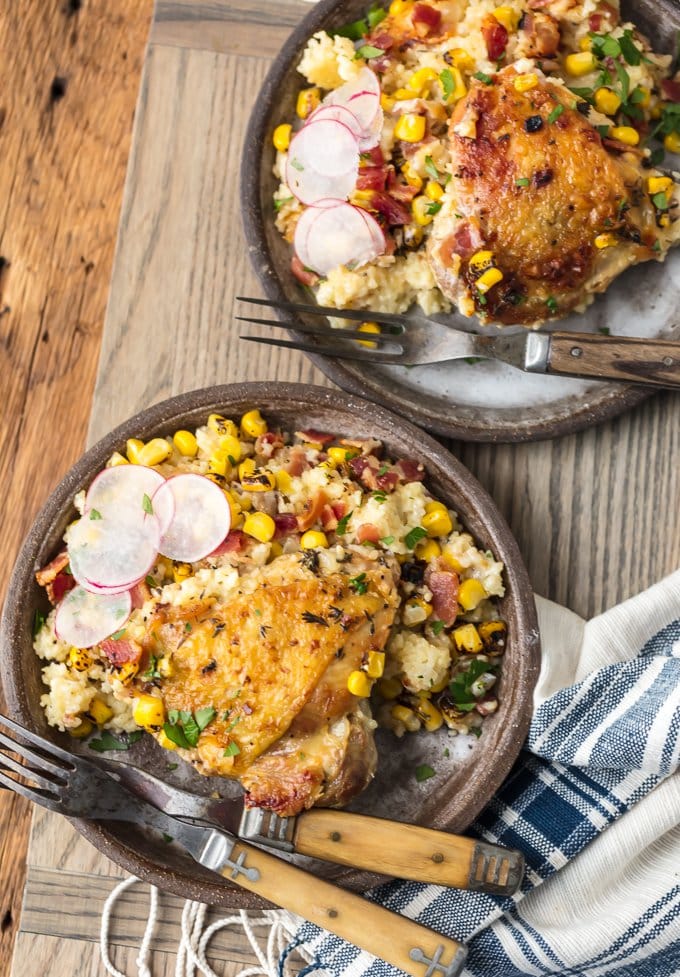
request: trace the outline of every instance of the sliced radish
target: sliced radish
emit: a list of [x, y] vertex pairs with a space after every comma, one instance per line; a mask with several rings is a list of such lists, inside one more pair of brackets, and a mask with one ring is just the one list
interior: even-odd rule
[[156, 491], [152, 497], [151, 501], [153, 514], [158, 521], [161, 538], [170, 525], [175, 515], [176, 508], [174, 495], [170, 492], [165, 492], [161, 491], [166, 482], [165, 478], [162, 484]]
[[129, 589], [149, 572], [156, 559], [161, 534], [158, 520], [142, 510], [140, 515], [135, 505], [134, 509], [118, 509], [112, 517], [91, 518], [92, 510], [84, 515], [67, 533], [67, 543], [71, 570], [77, 582], [87, 590], [96, 593], [115, 594]]
[[322, 119], [304, 126], [291, 142], [286, 165], [286, 182], [292, 193], [303, 203], [310, 204], [318, 200], [331, 197], [339, 199], [345, 199], [355, 186], [359, 168], [359, 151], [357, 138], [347, 125], [332, 119]]
[[175, 505], [175, 515], [160, 542], [159, 549], [162, 554], [172, 559], [190, 563], [198, 561], [213, 552], [229, 533], [232, 513], [223, 491], [213, 482], [204, 476], [190, 473], [170, 477], [161, 488], [158, 494], [168, 492], [172, 494]]
[[371, 233], [375, 246], [378, 250], [378, 254], [384, 253], [386, 246], [386, 242], [385, 235], [381, 227], [375, 218], [362, 208], [358, 208], [368, 227]]
[[362, 135], [364, 130], [362, 125], [356, 115], [345, 104], [323, 104], [312, 113], [307, 121], [306, 126], [318, 121], [333, 121], [342, 123], [350, 129], [357, 139]]
[[55, 630], [59, 639], [79, 648], [89, 648], [113, 634], [122, 627], [130, 616], [132, 605], [130, 592], [113, 595], [96, 595], [77, 585], [64, 598], [58, 606], [55, 619]]
[[104, 517], [108, 517], [120, 512], [138, 514], [142, 519], [146, 512], [144, 498], [150, 499], [165, 480], [161, 474], [153, 469], [145, 466], [130, 464], [117, 466], [103, 470], [93, 481], [87, 493], [85, 501], [85, 512], [96, 511]]
[[[322, 104], [327, 105], [346, 105], [358, 117], [362, 127], [369, 127], [380, 103], [381, 87], [376, 75], [369, 67], [364, 67], [355, 78], [347, 82], [327, 95]], [[370, 100], [365, 97], [370, 95]]]
[[382, 108], [378, 106], [378, 110], [370, 126], [366, 129], [364, 134], [359, 137], [359, 149], [363, 152], [368, 150], [379, 144], [381, 138], [384, 121], [384, 114]]
[[306, 266], [323, 275], [342, 265], [358, 266], [372, 260], [384, 251], [384, 236], [380, 246], [377, 234], [370, 223], [370, 217], [358, 208], [340, 201], [337, 206], [314, 209], [310, 208], [303, 213], [296, 228], [294, 243], [296, 250], [300, 247], [305, 256], [298, 255]]

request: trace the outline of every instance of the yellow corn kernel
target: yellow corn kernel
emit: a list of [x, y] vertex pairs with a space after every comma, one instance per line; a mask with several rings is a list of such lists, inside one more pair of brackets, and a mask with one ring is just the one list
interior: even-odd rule
[[400, 704], [396, 704], [391, 708], [390, 712], [393, 719], [405, 726], [406, 730], [410, 732], [415, 732], [419, 730], [421, 725], [416, 713], [408, 707]]
[[676, 132], [672, 132], [664, 137], [664, 147], [668, 152], [676, 154], [680, 153], [680, 133]]
[[246, 477], [251, 476], [255, 473], [256, 467], [255, 461], [251, 458], [247, 458], [239, 464], [238, 469], [239, 480], [242, 481]]
[[87, 650], [74, 647], [71, 647], [69, 651], [69, 664], [77, 671], [87, 671], [92, 663], [92, 658], [90, 654]]
[[443, 560], [457, 573], [462, 573], [465, 569], [458, 559], [452, 554], [448, 551], [444, 550], [442, 554]]
[[283, 547], [281, 543], [275, 540], [271, 542], [269, 557], [270, 562], [283, 554]]
[[466, 95], [467, 89], [460, 68], [454, 65], [448, 69], [450, 74], [453, 85], [448, 95], [446, 95], [443, 83], [440, 78], [440, 82], [442, 89], [442, 93], [447, 103], [453, 103], [458, 101]]
[[163, 438], [154, 438], [143, 446], [139, 451], [138, 456], [138, 463], [149, 467], [160, 464], [167, 459], [171, 452], [172, 448], [168, 441]]
[[368, 655], [368, 660], [366, 668], [366, 672], [369, 677], [373, 679], [377, 679], [382, 677], [384, 671], [385, 659], [385, 653], [377, 651], [370, 651]]
[[148, 694], [144, 694], [137, 697], [134, 702], [133, 709], [133, 719], [137, 725], [146, 729], [158, 729], [162, 726], [165, 720], [165, 710], [163, 702], [160, 698]]
[[436, 500], [429, 500], [425, 505], [425, 512], [428, 513], [440, 511], [448, 512], [446, 505], [440, 501]]
[[474, 624], [466, 624], [456, 628], [453, 632], [453, 636], [454, 642], [458, 651], [470, 653], [477, 653], [482, 650], [483, 646], [480, 636]]
[[144, 445], [143, 441], [132, 438], [127, 440], [126, 445], [126, 452], [129, 462], [135, 464], [139, 464], [139, 454]]
[[354, 670], [349, 675], [347, 681], [347, 688], [350, 693], [358, 697], [364, 698], [368, 698], [371, 693], [373, 682], [365, 672], [360, 670]]
[[218, 444], [218, 449], [219, 454], [226, 458], [232, 463], [238, 463], [241, 459], [242, 454], [241, 443], [237, 435], [230, 434], [224, 434], [219, 437]]
[[[359, 324], [358, 332], [373, 334], [381, 334], [381, 329], [378, 323], [370, 321]], [[377, 348], [377, 343], [367, 340], [359, 340], [358, 344], [368, 348]]]
[[450, 682], [450, 677], [448, 673], [446, 673], [439, 682], [432, 685], [429, 690], [429, 693], [437, 693], [443, 691]]
[[328, 548], [328, 540], [324, 532], [313, 530], [309, 530], [303, 534], [300, 540], [300, 545], [302, 549]]
[[118, 452], [114, 452], [109, 459], [106, 467], [115, 467], [129, 463], [128, 459]]
[[596, 90], [594, 98], [596, 109], [603, 114], [611, 116], [615, 115], [621, 105], [621, 99], [617, 94], [607, 87], [601, 87]]
[[296, 113], [300, 119], [306, 119], [315, 109], [319, 107], [321, 100], [321, 94], [318, 87], [313, 87], [301, 90], [298, 95], [296, 103]]
[[425, 195], [430, 199], [434, 201], [439, 201], [442, 197], [444, 193], [443, 187], [437, 181], [429, 181], [425, 187]]
[[426, 226], [432, 222], [434, 214], [430, 212], [433, 210], [433, 201], [424, 195], [419, 195], [414, 198], [411, 205], [411, 209], [413, 217], [417, 224], [421, 226]]
[[475, 609], [483, 599], [485, 599], [488, 595], [482, 583], [477, 578], [469, 578], [461, 582], [458, 594], [458, 602], [464, 611], [469, 611]]
[[281, 493], [286, 494], [290, 492], [292, 485], [292, 476], [286, 471], [282, 469], [275, 473], [276, 487]]
[[536, 74], [532, 72], [527, 72], [529, 73], [519, 74], [514, 80], [513, 85], [516, 91], [522, 93], [534, 89], [538, 84], [538, 78]]
[[381, 92], [380, 99], [380, 104], [384, 111], [389, 111], [393, 108], [395, 103], [395, 99], [384, 92]]
[[645, 108], [649, 106], [651, 99], [651, 91], [647, 88], [643, 86], [638, 86], [637, 91], [640, 92], [639, 100], [637, 103], [640, 107]]
[[247, 492], [263, 492], [270, 491], [276, 487], [276, 479], [273, 473], [260, 468], [251, 474], [245, 474], [241, 479], [241, 488]]
[[407, 101], [413, 99], [414, 95], [413, 91], [407, 88], [399, 88], [393, 92], [392, 97], [395, 101]]
[[425, 730], [429, 732], [434, 732], [442, 726], [443, 720], [443, 716], [440, 710], [427, 698], [423, 697], [419, 697], [419, 702], [417, 708], [417, 712], [424, 725]]
[[595, 246], [599, 249], [604, 249], [615, 246], [619, 243], [619, 239], [613, 233], [603, 233], [595, 237]]
[[468, 52], [460, 48], [456, 48], [448, 52], [447, 59], [451, 65], [461, 70], [470, 71], [475, 67], [475, 60]]
[[412, 113], [405, 113], [399, 117], [395, 126], [394, 135], [396, 139], [411, 143], [416, 143], [421, 141], [425, 135], [426, 127], [426, 120], [424, 116]]
[[263, 543], [271, 541], [276, 531], [276, 526], [273, 518], [264, 512], [257, 511], [248, 514], [245, 519], [243, 526], [243, 532]]
[[480, 293], [484, 294], [501, 281], [503, 280], [503, 274], [498, 268], [492, 267], [484, 272], [475, 282], [475, 286]]
[[426, 93], [431, 82], [438, 78], [438, 74], [432, 67], [424, 67], [414, 72], [407, 81], [407, 85], [414, 93]]
[[394, 17], [397, 17], [406, 13], [413, 8], [413, 0], [392, 0], [389, 9], [389, 14]]
[[673, 187], [674, 183], [670, 177], [660, 176], [649, 177], [647, 181], [647, 187], [649, 195], [655, 195], [658, 193], [665, 193]]
[[568, 74], [574, 76], [582, 76], [587, 74], [595, 69], [597, 64], [596, 59], [591, 51], [584, 51], [579, 53], [569, 54], [565, 59], [565, 68]]
[[664, 212], [659, 218], [658, 222], [661, 227], [665, 228], [670, 226], [671, 220], [670, 215]]
[[118, 666], [114, 667], [113, 677], [115, 678], [124, 684], [128, 684], [136, 675], [139, 669], [139, 663], [135, 661], [128, 661]]
[[404, 603], [402, 613], [402, 621], [408, 627], [413, 627], [422, 623], [432, 614], [432, 605], [420, 597], [412, 597]]
[[469, 260], [469, 268], [475, 272], [481, 272], [491, 267], [494, 257], [494, 252], [487, 250], [481, 250], [472, 255]]
[[274, 147], [281, 152], [285, 152], [289, 147], [292, 128], [291, 124], [281, 124], [274, 129], [272, 140]]
[[401, 172], [404, 178], [409, 185], [419, 189], [423, 186], [423, 181], [419, 174], [415, 172], [409, 162], [406, 162], [402, 165]]
[[102, 726], [112, 718], [114, 714], [113, 710], [102, 698], [96, 697], [91, 702], [88, 709], [89, 714], [98, 726]]
[[229, 477], [231, 473], [232, 468], [231, 464], [225, 454], [219, 451], [212, 454], [209, 459], [209, 471], [225, 477]]
[[163, 678], [171, 678], [175, 673], [175, 669], [171, 657], [161, 657], [157, 663], [157, 670], [159, 675]]
[[249, 493], [245, 493], [237, 497], [239, 504], [243, 512], [248, 512], [253, 509], [252, 498]]
[[437, 542], [433, 539], [422, 539], [416, 546], [414, 551], [417, 558], [426, 562], [430, 562], [441, 555], [441, 548]]
[[266, 433], [268, 428], [265, 420], [263, 419], [259, 410], [255, 409], [248, 412], [241, 417], [241, 431], [247, 436], [254, 439]]
[[592, 43], [591, 38], [587, 35], [586, 35], [580, 39], [578, 47], [582, 51], [592, 51]]
[[395, 677], [386, 678], [384, 677], [378, 681], [377, 686], [379, 692], [382, 697], [387, 700], [394, 700], [402, 693], [402, 683]]
[[242, 507], [239, 501], [234, 497], [232, 493], [226, 492], [225, 493], [229, 506], [231, 519], [231, 529], [241, 528], [244, 520], [242, 513]]
[[185, 457], [193, 457], [197, 454], [198, 448], [197, 440], [192, 432], [185, 430], [177, 430], [173, 436], [173, 442], [177, 450]]
[[451, 518], [446, 510], [436, 510], [425, 514], [421, 522], [422, 527], [425, 529], [430, 537], [439, 537], [446, 536], [452, 532], [453, 528], [453, 524]]
[[504, 621], [485, 621], [478, 625], [478, 632], [483, 643], [486, 655], [497, 656], [503, 653], [505, 649], [506, 631], [506, 626]]
[[610, 133], [611, 137], [627, 145], [633, 146], [637, 146], [640, 140], [640, 136], [636, 129], [630, 126], [616, 126], [612, 128]]
[[94, 728], [92, 722], [87, 718], [83, 718], [77, 726], [69, 729], [68, 731], [70, 736], [77, 739], [85, 738], [91, 734]]
[[180, 583], [191, 575], [191, 566], [186, 563], [181, 563], [177, 564], [173, 564], [173, 570], [172, 568], [173, 578], [175, 583]]
[[229, 435], [234, 437], [238, 437], [238, 429], [235, 423], [230, 419], [226, 418], [222, 415], [215, 413], [209, 415], [207, 425], [210, 430], [219, 435]]
[[162, 748], [168, 750], [177, 750], [177, 745], [173, 741], [169, 739], [164, 730], [161, 729], [156, 738], [157, 741]]
[[492, 13], [496, 20], [510, 33], [516, 31], [519, 21], [519, 14], [509, 6], [502, 5], [496, 8]]

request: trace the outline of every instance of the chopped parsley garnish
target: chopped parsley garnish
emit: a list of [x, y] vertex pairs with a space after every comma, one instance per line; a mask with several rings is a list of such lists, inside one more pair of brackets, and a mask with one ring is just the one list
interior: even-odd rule
[[363, 45], [357, 49], [353, 60], [362, 59], [369, 60], [381, 56], [385, 54], [385, 50], [371, 45]]
[[610, 129], [610, 125], [599, 125], [595, 127], [602, 139], [608, 136]]
[[194, 714], [188, 711], [168, 710], [168, 721], [164, 724], [163, 729], [167, 737], [176, 745], [187, 750], [196, 746], [201, 732], [212, 722], [216, 714], [215, 710], [212, 706], [200, 708]]
[[523, 177], [524, 178], [519, 178], [515, 181], [515, 185], [519, 187], [525, 187], [529, 186], [530, 182], [529, 178]]
[[432, 216], [436, 215], [441, 209], [443, 205], [441, 201], [431, 201], [425, 209], [426, 214]]
[[125, 739], [120, 739], [114, 736], [108, 731], [104, 729], [98, 739], [93, 739], [88, 743], [88, 747], [96, 752], [115, 751], [127, 751], [132, 744], [136, 742], [141, 738], [142, 734], [141, 730], [125, 734]]
[[185, 632], [189, 633], [190, 632], [192, 631], [192, 626], [190, 622], [186, 622], [185, 625]]
[[387, 546], [390, 546], [395, 541], [395, 537], [393, 535], [389, 535], [380, 539], [380, 542]]
[[474, 659], [466, 671], [458, 673], [449, 685], [449, 692], [457, 708], [465, 713], [473, 710], [477, 701], [472, 692], [471, 686], [483, 674], [494, 671], [494, 667], [486, 660]]
[[276, 212], [280, 211], [285, 204], [290, 202], [294, 200], [294, 196], [290, 196], [282, 198], [278, 198], [274, 200], [274, 208]]
[[480, 71], [477, 72], [472, 75], [475, 79], [485, 84], [492, 84], [494, 79], [490, 76]]
[[380, 468], [378, 472], [378, 476], [382, 476], [386, 474], [389, 470], [389, 465], [385, 464], [380, 467]]
[[378, 4], [374, 4], [368, 11], [365, 18], [357, 20], [329, 33], [348, 38], [354, 41], [359, 40], [371, 31], [387, 16], [387, 12], [383, 7]]
[[415, 778], [417, 782], [423, 782], [435, 776], [435, 770], [429, 764], [421, 764], [415, 768]]
[[413, 549], [420, 540], [427, 536], [427, 532], [422, 526], [415, 526], [404, 536], [404, 541], [408, 549]]
[[164, 843], [169, 844], [173, 842], [174, 838], [170, 835], [166, 833], [162, 833], [162, 839]]
[[42, 628], [45, 623], [46, 616], [43, 612], [38, 609], [37, 608], [34, 615], [33, 632], [34, 638], [39, 632]]
[[555, 313], [558, 309], [558, 302], [553, 296], [549, 296], [546, 300], [546, 305], [550, 311], [550, 312]]
[[110, 635], [110, 640], [119, 640], [126, 634], [126, 630], [127, 629], [123, 628]]
[[226, 757], [231, 757], [239, 755], [241, 751], [238, 745], [234, 742], [230, 742], [224, 751], [223, 755]]
[[668, 198], [665, 192], [661, 192], [653, 195], [652, 197], [652, 201], [655, 207], [659, 210], [665, 211], [669, 208]]
[[477, 738], [480, 738], [482, 734], [482, 728], [478, 726], [474, 726], [469, 729], [469, 732]]
[[143, 496], [142, 505], [144, 512], [150, 515], [154, 514], [153, 513], [153, 507], [152, 502], [150, 497], [145, 493]]
[[97, 510], [95, 509], [91, 509], [93, 510], [90, 510], [89, 518], [94, 521], [103, 519], [102, 518], [101, 513]]
[[366, 573], [362, 572], [355, 577], [349, 580], [349, 586], [355, 594], [360, 595], [367, 593], [368, 586], [366, 579]]
[[149, 660], [149, 664], [142, 676], [143, 678], [152, 679], [161, 678], [158, 668], [158, 663], [159, 659], [155, 656], [151, 655]]
[[661, 243], [659, 239], [658, 239], [654, 242], [653, 249], [656, 253], [661, 251]]
[[618, 40], [621, 53], [628, 64], [632, 66], [638, 66], [643, 59], [641, 52], [634, 43], [631, 29], [626, 29], [623, 34]]
[[547, 118], [548, 123], [551, 124], [555, 122], [564, 112], [564, 106], [558, 103], [550, 113]]
[[157, 585], [156, 580], [151, 575], [147, 575], [145, 578], [145, 582], [147, 586], [152, 587], [158, 586]]
[[603, 335], [610, 335], [610, 328], [608, 327], [598, 327], [598, 332]]
[[428, 155], [425, 157], [424, 166], [425, 170], [427, 174], [432, 180], [437, 181], [441, 178], [439, 172], [434, 164], [432, 157]]
[[483, 358], [479, 357], [464, 357], [464, 361], [470, 365], [474, 365], [482, 361]]
[[301, 172], [304, 170], [304, 166], [296, 159], [291, 157], [290, 161], [290, 165], [295, 169]]
[[179, 765], [178, 763], [168, 763], [167, 766], [167, 770], [169, 771], [173, 771], [177, 769]]
[[387, 497], [386, 492], [381, 490], [372, 492], [372, 497], [376, 502], [380, 503], [384, 503]]
[[353, 510], [344, 516], [339, 520], [335, 531], [336, 535], [340, 536], [344, 535], [347, 531], [348, 523], [350, 519], [353, 514]]
[[[455, 81], [452, 73], [449, 68], [444, 68], [439, 75], [439, 80], [441, 84], [444, 100], [448, 101], [455, 89]], [[438, 177], [433, 177], [433, 179], [438, 179]], [[431, 163], [431, 158], [429, 157], [430, 161]]]
[[430, 623], [430, 627], [434, 635], [439, 635], [443, 630], [445, 626], [444, 622], [440, 620], [435, 620]]

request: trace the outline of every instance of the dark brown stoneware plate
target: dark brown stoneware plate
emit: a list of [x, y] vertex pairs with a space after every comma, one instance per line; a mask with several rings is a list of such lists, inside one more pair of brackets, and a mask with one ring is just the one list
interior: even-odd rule
[[[288, 430], [311, 428], [382, 440], [393, 457], [416, 457], [424, 463], [430, 488], [453, 507], [483, 549], [490, 548], [505, 565], [506, 594], [499, 609], [508, 626], [508, 644], [499, 691], [500, 706], [463, 767], [444, 755], [446, 731], [397, 739], [387, 732], [379, 736], [380, 768], [374, 782], [352, 806], [353, 810], [458, 832], [464, 829], [492, 796], [509, 771], [525, 738], [532, 710], [532, 694], [539, 666], [539, 635], [531, 586], [515, 541], [492, 500], [460, 462], [420, 430], [387, 411], [358, 398], [322, 388], [282, 383], [262, 383], [215, 387], [188, 393], [149, 408], [121, 425], [84, 455], [49, 498], [29, 533], [12, 576], [0, 629], [0, 657], [4, 689], [13, 718], [73, 751], [89, 752], [86, 746], [47, 726], [39, 703], [41, 692], [41, 663], [32, 649], [32, 629], [36, 609], [46, 610], [45, 596], [35, 582], [34, 571], [54, 556], [68, 522], [74, 517], [73, 496], [91, 482], [114, 450], [123, 450], [127, 437], [149, 438], [200, 425], [213, 410], [235, 418], [257, 406], [272, 425]], [[176, 894], [223, 906], [262, 906], [258, 898], [207, 872], [182, 853], [130, 825], [79, 821], [76, 826], [94, 845], [127, 870]], [[168, 770], [167, 755], [150, 737], [143, 737], [127, 755], [131, 762], [148, 767], [159, 775], [203, 794], [217, 789], [224, 795], [238, 796], [241, 790], [232, 782], [198, 776], [188, 764], [180, 763], [177, 770]], [[309, 869], [360, 891], [381, 878], [319, 861], [301, 860]], [[414, 779], [415, 766], [428, 761], [438, 773], [423, 784]]]
[[[461, 440], [503, 442], [537, 440], [575, 432], [623, 412], [649, 396], [648, 388], [524, 374], [500, 364], [458, 362], [411, 369], [352, 363], [310, 354], [314, 363], [343, 389], [361, 394], [402, 414], [429, 430]], [[254, 269], [269, 299], [309, 302], [309, 296], [289, 272], [291, 249], [275, 229], [272, 196], [278, 184], [272, 172], [275, 156], [271, 136], [276, 124], [293, 119], [296, 95], [305, 82], [296, 68], [308, 39], [318, 30], [337, 27], [359, 18], [370, 5], [369, 0], [323, 0], [314, 7], [285, 44], [271, 68], [256, 102], [245, 140], [241, 177], [244, 225]], [[573, 315], [558, 323], [559, 328], [595, 332], [607, 328], [612, 334], [680, 337], [680, 303], [677, 283], [680, 278], [680, 249], [676, 249], [663, 265], [651, 262], [625, 272], [583, 315]], [[680, 22], [680, 0], [622, 0], [623, 16], [637, 24], [660, 52], [674, 53]], [[470, 328], [470, 321], [453, 315], [437, 317], [461, 328]]]

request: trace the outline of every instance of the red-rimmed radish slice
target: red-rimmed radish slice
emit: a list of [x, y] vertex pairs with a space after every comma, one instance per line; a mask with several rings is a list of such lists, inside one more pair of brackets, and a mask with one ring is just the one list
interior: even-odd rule
[[152, 497], [151, 501], [153, 514], [158, 521], [161, 538], [169, 527], [174, 517], [176, 508], [175, 498], [172, 492], [163, 492], [162, 489], [167, 481], [164, 479], [162, 484], [156, 491]]
[[300, 238], [299, 245], [306, 257], [298, 255], [307, 267], [323, 275], [342, 265], [357, 267], [380, 255], [384, 249], [384, 237], [380, 246], [375, 232], [370, 225], [368, 217], [358, 208], [340, 201], [337, 206], [316, 209], [310, 208], [303, 214], [297, 226], [294, 243], [297, 251], [299, 234]]
[[145, 466], [130, 464], [105, 469], [94, 479], [87, 493], [85, 501], [85, 512], [96, 511], [104, 517], [117, 517], [118, 513], [123, 512], [126, 518], [137, 515], [141, 520], [147, 512], [149, 505], [145, 506], [144, 497], [150, 499], [165, 480], [161, 474], [153, 469]]
[[358, 174], [359, 160], [358, 139], [347, 125], [331, 119], [322, 119], [305, 126], [291, 141], [286, 166], [286, 183], [292, 192], [302, 203], [311, 204], [320, 199], [328, 198], [345, 199], [354, 188]]
[[350, 129], [357, 139], [363, 134], [363, 127], [356, 115], [345, 104], [323, 104], [311, 114], [305, 125], [309, 125], [319, 121], [333, 121], [342, 123]]
[[125, 624], [130, 615], [132, 607], [131, 594], [127, 592], [116, 595], [96, 595], [89, 592], [79, 585], [68, 592], [59, 605], [55, 616], [55, 630], [59, 639], [79, 648], [90, 648], [116, 632]]
[[67, 531], [67, 545], [71, 571], [78, 584], [94, 593], [115, 594], [129, 589], [146, 575], [156, 560], [160, 538], [159, 520], [142, 510], [140, 517], [136, 501], [132, 509], [118, 508], [111, 516], [92, 519], [92, 509]]
[[223, 491], [213, 482], [201, 474], [186, 473], [169, 478], [159, 491], [172, 493], [175, 505], [175, 515], [160, 542], [159, 550], [164, 556], [192, 564], [212, 553], [228, 534], [231, 521], [231, 511]]
[[384, 253], [386, 246], [386, 241], [384, 233], [381, 227], [372, 215], [361, 208], [357, 208], [360, 212], [366, 223], [371, 233], [378, 254]]
[[357, 118], [363, 130], [369, 129], [380, 106], [380, 97], [381, 93], [380, 84], [375, 74], [370, 68], [364, 67], [357, 76], [330, 93], [324, 100], [322, 105], [343, 105], [350, 109]]
[[359, 149], [363, 152], [368, 150], [379, 144], [381, 138], [384, 120], [384, 114], [382, 108], [378, 106], [378, 110], [372, 122], [363, 135], [359, 136]]

